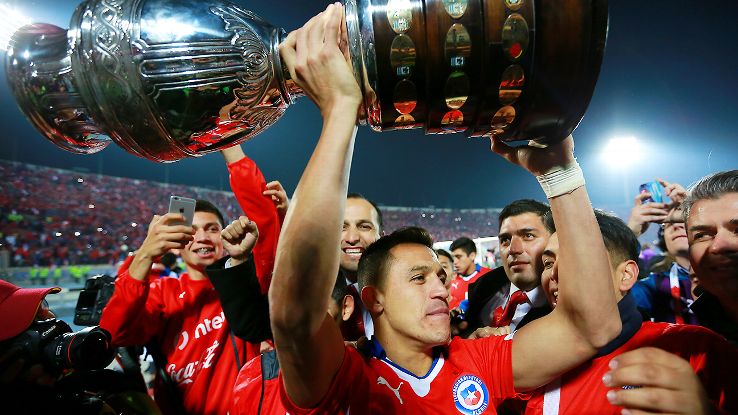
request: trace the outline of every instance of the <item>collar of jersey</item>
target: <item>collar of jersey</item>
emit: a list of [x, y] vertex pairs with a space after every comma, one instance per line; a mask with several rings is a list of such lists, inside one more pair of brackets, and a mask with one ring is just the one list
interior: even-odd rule
[[416, 379], [422, 380], [428, 378], [434, 371], [442, 354], [439, 348], [434, 349], [434, 357], [433, 362], [427, 373], [421, 377], [416, 376], [415, 374], [400, 366], [388, 358], [385, 351], [381, 345], [374, 336], [369, 341], [368, 347], [370, 356], [371, 356], [386, 363], [396, 370], [401, 372]]
[[617, 303], [622, 325], [622, 329], [620, 334], [614, 339], [598, 351], [596, 357], [604, 356], [612, 352], [627, 342], [641, 327], [643, 320], [642, 316], [638, 310], [635, 299], [628, 293]]

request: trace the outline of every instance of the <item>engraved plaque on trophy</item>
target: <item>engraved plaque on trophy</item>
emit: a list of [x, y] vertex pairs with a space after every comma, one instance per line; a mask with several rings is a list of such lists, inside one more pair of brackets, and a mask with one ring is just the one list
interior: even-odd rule
[[[223, 0], [87, 0], [77, 7], [68, 30], [42, 23], [25, 26], [14, 34], [5, 61], [8, 81], [22, 111], [49, 140], [65, 150], [85, 154], [97, 152], [114, 142], [131, 153], [157, 162], [169, 162], [210, 153], [252, 138], [276, 122], [302, 92], [290, 78], [277, 50], [286, 33], [253, 13]], [[537, 139], [544, 142], [560, 140], [570, 134], [581, 120], [592, 95], [604, 52], [608, 21], [607, 0], [348, 0], [344, 2], [351, 61], [364, 96], [364, 117], [359, 121], [377, 131], [423, 128], [427, 134], [463, 133], [471, 137], [496, 135], [507, 141]]]

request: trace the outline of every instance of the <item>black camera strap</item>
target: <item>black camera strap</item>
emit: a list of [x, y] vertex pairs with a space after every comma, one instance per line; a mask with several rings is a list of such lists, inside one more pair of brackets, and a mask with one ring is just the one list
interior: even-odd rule
[[126, 378], [135, 383], [138, 391], [146, 393], [147, 389], [143, 375], [141, 371], [141, 367], [139, 357], [142, 351], [139, 346], [131, 346], [127, 347], [118, 347], [117, 350], [116, 357], [121, 367]]
[[231, 330], [230, 334], [230, 338], [232, 343], [236, 365], [236, 373], [238, 374], [242, 366], [241, 361], [240, 363], [239, 353], [234, 333]]
[[171, 409], [171, 413], [180, 414], [185, 414], [182, 397], [176, 384], [166, 371], [167, 361], [162, 352], [158, 344], [153, 340], [146, 345], [148, 352], [152, 357], [156, 368], [157, 376], [164, 386], [167, 398], [166, 405]]

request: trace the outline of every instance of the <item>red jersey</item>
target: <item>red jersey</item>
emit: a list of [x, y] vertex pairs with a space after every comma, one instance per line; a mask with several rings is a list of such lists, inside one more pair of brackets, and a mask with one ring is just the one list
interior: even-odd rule
[[735, 375], [738, 370], [738, 350], [729, 345], [723, 338], [711, 331], [700, 326], [644, 322], [639, 330], [628, 341], [611, 353], [594, 359], [582, 365], [534, 392], [527, 405], [526, 415], [545, 414], [620, 414], [623, 409], [609, 403], [606, 398], [606, 394], [609, 389], [602, 382], [602, 376], [610, 370], [608, 366], [611, 359], [625, 352], [646, 346], [657, 347], [675, 354], [689, 361], [695, 372], [699, 377], [710, 399], [715, 405], [729, 413], [738, 413], [738, 384], [735, 380]]
[[418, 377], [393, 363], [382, 352], [371, 358], [365, 358], [351, 346], [346, 348], [343, 362], [326, 395], [315, 409], [304, 409], [296, 407], [289, 399], [284, 388], [284, 383], [280, 380], [280, 391], [283, 403], [289, 414], [328, 414], [332, 415], [395, 414], [461, 414], [465, 415], [496, 414], [496, 406], [505, 399], [516, 395], [513, 385], [511, 352], [513, 342], [502, 337], [490, 337], [484, 339], [470, 340], [454, 338], [446, 350], [435, 359], [431, 368], [425, 376]]
[[[176, 385], [180, 393], [185, 411], [190, 414], [226, 414], [229, 408], [235, 379], [238, 372], [236, 354], [241, 362], [246, 358], [246, 343], [235, 337], [236, 351], [217, 293], [209, 280], [191, 280], [186, 272], [179, 279], [166, 277], [150, 281], [139, 281], [131, 277], [126, 270], [116, 278], [114, 292], [102, 315], [100, 326], [111, 332], [114, 346], [142, 345], [154, 340], [158, 345], [167, 363], [165, 370]], [[155, 384], [155, 396], [160, 400], [167, 394], [161, 381]]]
[[468, 299], [468, 290], [469, 286], [486, 273], [490, 271], [490, 269], [476, 264], [476, 270], [471, 274], [466, 276], [458, 275], [456, 276], [451, 284], [449, 291], [451, 296], [451, 300], [449, 304], [450, 309], [458, 308], [461, 302]]
[[[266, 415], [286, 415], [287, 411], [281, 401], [279, 377], [273, 376], [269, 379], [263, 379], [262, 360], [262, 356], [257, 356], [248, 362], [241, 370], [238, 375], [234, 388], [232, 406], [229, 413], [231, 415], [251, 415], [255, 414]], [[272, 358], [276, 360], [276, 352], [272, 351]], [[279, 368], [273, 367], [275, 371]]]
[[252, 250], [255, 263], [257, 275], [260, 281], [262, 295], [267, 293], [271, 279], [279, 234], [281, 230], [281, 221], [271, 198], [262, 194], [266, 189], [266, 182], [262, 173], [257, 166], [255, 162], [247, 157], [245, 157], [228, 165], [231, 188], [239, 204], [249, 219], [256, 223], [259, 231], [259, 241]]

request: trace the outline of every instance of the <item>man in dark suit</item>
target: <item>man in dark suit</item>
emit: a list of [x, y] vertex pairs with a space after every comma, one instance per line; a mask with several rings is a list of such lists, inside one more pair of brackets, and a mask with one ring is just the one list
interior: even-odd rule
[[550, 231], [545, 227], [543, 217], [550, 212], [549, 206], [534, 200], [525, 199], [512, 202], [501, 211], [499, 218], [500, 229], [499, 237], [502, 266], [495, 269], [479, 278], [469, 289], [469, 302], [465, 317], [469, 325], [462, 334], [473, 334], [478, 328], [495, 327], [498, 332], [508, 333], [523, 326], [528, 322], [545, 315], [551, 310], [540, 287], [540, 278], [542, 270], [541, 255], [550, 236]]

